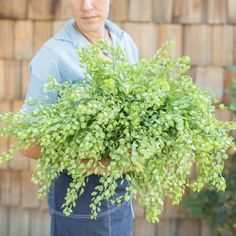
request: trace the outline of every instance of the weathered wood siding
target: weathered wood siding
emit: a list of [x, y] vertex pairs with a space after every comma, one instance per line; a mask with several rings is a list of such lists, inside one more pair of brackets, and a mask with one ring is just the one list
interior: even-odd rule
[[[167, 40], [173, 39], [178, 43], [173, 55], [190, 55], [192, 66], [190, 73], [199, 86], [210, 86], [215, 90], [219, 99], [229, 104], [231, 99], [224, 89], [230, 87], [232, 83], [229, 79], [235, 76], [225, 66], [236, 62], [236, 0], [113, 0], [110, 18], [128, 32], [134, 39], [139, 48], [141, 57], [150, 58], [161, 44]], [[69, 12], [59, 1], [47, 0], [0, 0], [0, 114], [9, 111], [17, 111], [21, 106], [26, 94], [29, 78], [27, 66], [30, 60], [43, 43], [57, 31], [66, 19], [70, 18]], [[8, 163], [0, 166], [0, 236], [48, 236], [50, 219], [48, 213], [46, 200], [38, 200], [36, 194], [38, 189], [30, 181], [35, 162], [18, 154]], [[199, 221], [188, 217], [184, 208], [172, 205], [167, 199], [160, 224], [149, 224], [144, 219], [142, 210], [136, 205], [136, 216], [134, 228], [134, 236], [217, 236]], [[230, 120], [232, 116], [228, 111], [217, 111], [217, 116], [223, 120]], [[0, 152], [4, 151], [13, 141], [0, 139]]]

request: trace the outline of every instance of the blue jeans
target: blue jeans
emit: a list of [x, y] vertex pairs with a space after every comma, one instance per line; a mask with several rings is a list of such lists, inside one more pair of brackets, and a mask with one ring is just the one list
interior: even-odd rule
[[[48, 193], [48, 205], [51, 218], [51, 236], [132, 236], [133, 221], [133, 217], [130, 203], [125, 201], [119, 205], [114, 205], [104, 199], [101, 203], [101, 212], [98, 213], [96, 220], [90, 220], [91, 210], [89, 206], [91, 199], [91, 193], [99, 183], [99, 176], [95, 175], [90, 175], [83, 194], [77, 199], [76, 206], [73, 210], [73, 214], [69, 216], [65, 216], [61, 207], [65, 200], [64, 199], [66, 195], [67, 188], [72, 180], [71, 176], [68, 175], [66, 171], [63, 171], [58, 178], [53, 181]], [[125, 194], [125, 187], [130, 184], [126, 179], [122, 185], [120, 182], [122, 180], [117, 180], [118, 186], [116, 190], [117, 196]]]

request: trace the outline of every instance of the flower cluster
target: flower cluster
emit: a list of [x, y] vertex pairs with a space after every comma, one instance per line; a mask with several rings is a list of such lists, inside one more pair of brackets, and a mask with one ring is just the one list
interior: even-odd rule
[[[62, 170], [67, 170], [73, 179], [68, 188], [63, 206], [65, 215], [70, 215], [76, 205], [77, 198], [83, 193], [87, 178], [92, 173], [88, 170], [93, 166], [96, 172], [102, 158], [110, 157], [111, 160], [106, 171], [99, 178], [100, 183], [92, 194], [93, 198], [90, 205], [92, 218], [96, 218], [97, 214], [100, 210], [101, 200], [105, 199], [118, 204], [124, 201], [132, 201], [133, 197], [138, 198], [145, 211], [146, 219], [151, 222], [157, 222], [162, 211], [164, 197], [168, 196], [176, 205], [180, 201], [186, 186], [190, 186], [193, 190], [200, 191], [205, 185], [210, 184], [221, 190], [225, 190], [225, 181], [222, 175], [227, 150], [235, 145], [232, 138], [227, 132], [236, 127], [235, 123], [219, 121], [214, 114], [216, 99], [214, 92], [209, 89], [199, 89], [186, 72], [189, 68], [189, 57], [172, 58], [170, 52], [174, 45], [172, 42], [163, 45], [151, 60], [142, 59], [136, 64], [130, 64], [121, 48], [117, 46], [110, 46], [101, 41], [87, 48], [79, 48], [77, 52], [85, 71], [85, 78], [74, 83], [68, 81], [62, 84], [58, 83], [55, 78], [49, 77], [45, 92], [58, 92], [58, 101], [44, 105], [36, 101], [28, 101], [37, 107], [31, 112], [8, 113], [0, 116], [0, 120], [6, 125], [0, 130], [0, 135], [7, 137], [14, 137], [18, 139], [18, 145], [10, 148], [0, 159], [0, 163], [11, 159], [12, 154], [37, 142], [42, 148], [41, 156], [38, 161], [31, 180], [39, 186], [38, 195], [42, 198], [46, 195], [51, 182], [59, 175]], [[125, 178], [132, 184], [126, 188], [126, 195], [114, 197], [118, 179]], [[197, 166], [198, 177], [192, 181], [188, 180], [193, 163]], [[100, 57], [100, 50], [104, 50], [111, 60], [106, 60]], [[123, 175], [121, 170], [132, 169], [136, 170]], [[89, 160], [86, 164], [82, 162], [83, 158]]]

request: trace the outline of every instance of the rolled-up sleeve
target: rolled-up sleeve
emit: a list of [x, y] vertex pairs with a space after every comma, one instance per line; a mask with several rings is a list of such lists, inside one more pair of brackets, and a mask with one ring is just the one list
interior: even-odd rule
[[[51, 52], [50, 49], [45, 46], [43, 46], [36, 54], [29, 63], [28, 70], [30, 77], [27, 92], [22, 109], [25, 112], [34, 110], [39, 103], [38, 102], [34, 105], [28, 105], [27, 100], [31, 98], [36, 99], [44, 104], [47, 104], [52, 103], [57, 101], [58, 97], [58, 93], [56, 92], [45, 93], [43, 90], [44, 86], [47, 82], [47, 77], [50, 76], [54, 77], [61, 84], [61, 80], [59, 61], [55, 54], [56, 53]], [[49, 100], [46, 98], [50, 98]]]

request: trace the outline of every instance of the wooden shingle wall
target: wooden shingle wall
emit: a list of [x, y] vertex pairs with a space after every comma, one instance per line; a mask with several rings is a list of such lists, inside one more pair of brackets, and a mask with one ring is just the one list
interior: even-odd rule
[[[236, 63], [236, 0], [113, 0], [110, 18], [128, 32], [134, 39], [139, 48], [141, 57], [150, 58], [165, 40], [173, 39], [178, 43], [173, 55], [190, 55], [192, 66], [190, 73], [199, 86], [210, 86], [215, 90], [218, 98], [228, 104], [232, 100], [224, 90], [232, 85], [231, 80], [235, 75], [225, 67], [229, 64]], [[47, 0], [0, 0], [0, 113], [11, 111], [16, 111], [20, 108], [25, 97], [29, 80], [28, 69], [28, 64], [30, 60], [44, 42], [60, 28], [64, 21], [70, 17], [68, 10], [59, 1]], [[50, 219], [48, 213], [46, 199], [38, 200], [36, 196], [37, 188], [30, 181], [35, 162], [18, 154], [8, 163], [0, 166], [0, 236], [48, 236]], [[144, 220], [142, 211], [137, 204], [135, 209], [136, 215], [134, 230], [134, 236], [216, 236], [215, 232], [209, 229], [199, 221], [188, 217], [184, 208], [177, 206], [172, 206], [170, 202], [166, 200], [165, 209], [159, 224], [149, 224]], [[226, 111], [217, 111], [217, 116], [223, 120], [230, 120], [232, 115]], [[4, 151], [12, 141], [0, 139], [0, 152]]]

